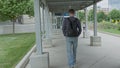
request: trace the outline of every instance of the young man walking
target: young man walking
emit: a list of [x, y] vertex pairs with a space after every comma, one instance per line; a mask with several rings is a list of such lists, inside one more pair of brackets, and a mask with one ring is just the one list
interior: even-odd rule
[[63, 26], [62, 27], [63, 33], [66, 38], [67, 50], [68, 57], [69, 67], [71, 68], [75, 68], [76, 60], [76, 55], [78, 43], [78, 38], [81, 33], [82, 29], [81, 30], [81, 25], [80, 21], [76, 18], [74, 17], [75, 13], [74, 9], [70, 9], [69, 11], [69, 15], [70, 17], [64, 19]]

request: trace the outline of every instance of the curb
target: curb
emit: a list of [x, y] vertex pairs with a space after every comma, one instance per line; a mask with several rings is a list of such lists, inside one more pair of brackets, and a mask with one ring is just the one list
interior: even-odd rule
[[32, 48], [22, 59], [15, 67], [16, 68], [25, 68], [28, 62], [29, 62], [29, 58], [34, 51], [35, 51], [36, 47], [36, 46], [35, 44]]

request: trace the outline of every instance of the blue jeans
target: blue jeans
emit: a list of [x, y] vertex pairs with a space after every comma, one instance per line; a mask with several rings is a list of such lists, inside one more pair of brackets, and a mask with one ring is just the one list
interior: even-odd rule
[[67, 50], [68, 58], [69, 66], [73, 66], [76, 62], [76, 55], [78, 43], [78, 37], [66, 37]]

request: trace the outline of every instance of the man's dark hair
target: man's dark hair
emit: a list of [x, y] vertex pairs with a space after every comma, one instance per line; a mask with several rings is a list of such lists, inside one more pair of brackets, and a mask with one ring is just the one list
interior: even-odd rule
[[69, 13], [75, 14], [75, 10], [73, 9], [69, 9]]

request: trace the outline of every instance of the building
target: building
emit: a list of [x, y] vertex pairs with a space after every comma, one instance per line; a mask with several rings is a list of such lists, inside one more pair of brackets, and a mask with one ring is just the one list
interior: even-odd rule
[[109, 12], [109, 8], [99, 8], [99, 6], [97, 12], [104, 12], [106, 14], [110, 13]]

